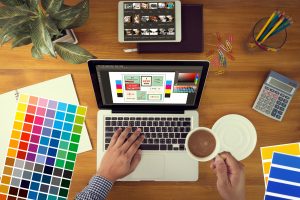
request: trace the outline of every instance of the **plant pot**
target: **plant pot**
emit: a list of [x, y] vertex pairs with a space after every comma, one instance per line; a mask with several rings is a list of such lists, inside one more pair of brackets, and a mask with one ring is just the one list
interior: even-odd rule
[[74, 29], [67, 29], [63, 31], [62, 32], [63, 35], [59, 38], [52, 42], [55, 42], [53, 43], [60, 42], [66, 42], [76, 44], [78, 43], [78, 40], [73, 30]]

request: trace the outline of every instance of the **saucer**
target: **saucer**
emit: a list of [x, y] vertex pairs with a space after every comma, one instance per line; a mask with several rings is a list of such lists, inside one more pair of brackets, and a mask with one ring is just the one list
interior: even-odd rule
[[213, 125], [212, 130], [218, 137], [220, 141], [220, 152], [226, 151], [231, 153], [237, 160], [242, 160], [248, 157], [253, 151], [256, 145], [257, 139], [256, 129], [250, 121], [246, 118], [240, 115], [234, 114], [229, 114], [221, 118]]

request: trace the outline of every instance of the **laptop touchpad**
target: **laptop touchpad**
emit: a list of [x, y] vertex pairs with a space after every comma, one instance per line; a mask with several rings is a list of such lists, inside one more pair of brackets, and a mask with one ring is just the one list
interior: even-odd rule
[[164, 176], [165, 166], [165, 159], [164, 155], [158, 155], [152, 154], [154, 155], [148, 154], [143, 154], [142, 157], [141, 161], [134, 172], [130, 175], [131, 178], [145, 180], [152, 180], [160, 178]]

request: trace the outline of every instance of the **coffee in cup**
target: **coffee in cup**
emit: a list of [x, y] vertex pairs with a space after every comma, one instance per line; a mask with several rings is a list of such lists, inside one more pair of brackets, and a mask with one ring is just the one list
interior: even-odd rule
[[212, 159], [218, 154], [219, 150], [219, 142], [216, 136], [212, 131], [213, 130], [204, 127], [200, 127], [190, 131], [190, 132], [187, 136], [185, 145], [188, 153], [191, 157], [199, 161], [200, 161], [204, 162]]

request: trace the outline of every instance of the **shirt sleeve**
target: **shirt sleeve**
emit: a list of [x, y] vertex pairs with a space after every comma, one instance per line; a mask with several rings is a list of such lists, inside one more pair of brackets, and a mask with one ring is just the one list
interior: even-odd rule
[[77, 194], [76, 199], [77, 200], [105, 200], [107, 196], [113, 185], [113, 183], [103, 177], [99, 176], [94, 176], [90, 181], [88, 185], [79, 193]]

